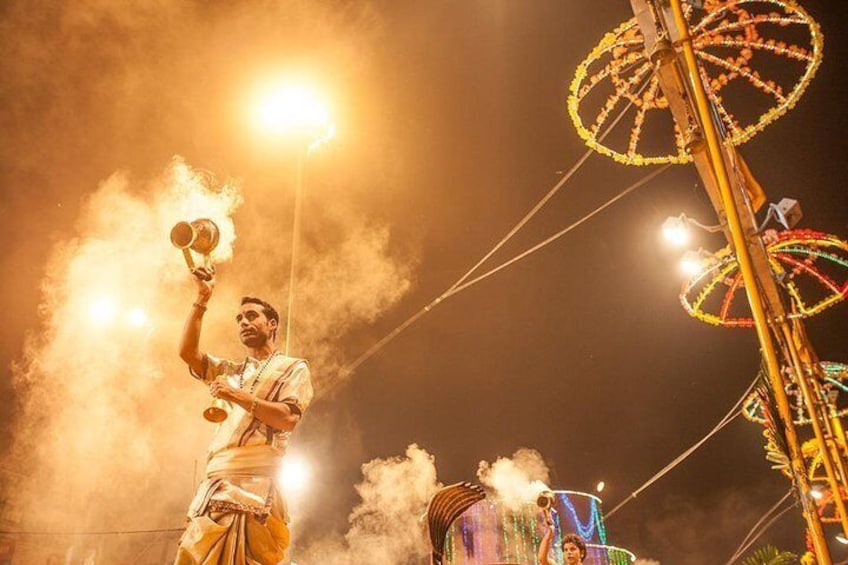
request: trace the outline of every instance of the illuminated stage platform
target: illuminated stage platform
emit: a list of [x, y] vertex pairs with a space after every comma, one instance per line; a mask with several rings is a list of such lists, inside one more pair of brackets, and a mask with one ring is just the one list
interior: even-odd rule
[[[544, 533], [541, 510], [534, 504], [526, 504], [517, 509], [511, 509], [502, 503], [486, 499], [469, 508], [451, 527], [445, 543], [445, 565], [539, 565], [536, 556], [538, 547]], [[601, 506], [601, 499], [591, 494], [561, 490], [555, 492], [554, 513], [554, 527], [556, 536], [549, 556], [558, 563], [562, 562], [560, 543], [563, 533], [575, 532], [588, 544], [585, 565], [629, 565], [636, 557], [629, 551], [608, 544]]]

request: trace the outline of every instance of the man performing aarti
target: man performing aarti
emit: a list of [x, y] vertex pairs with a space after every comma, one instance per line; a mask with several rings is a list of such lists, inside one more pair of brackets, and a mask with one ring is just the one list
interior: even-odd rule
[[229, 404], [228, 413], [219, 412], [224, 419], [218, 425], [209, 449], [205, 479], [200, 484], [188, 511], [188, 525], [180, 541], [175, 565], [210, 565], [214, 564], [271, 565], [281, 561], [289, 544], [288, 516], [279, 474], [288, 439], [314, 396], [309, 368], [304, 360], [287, 357], [277, 352], [275, 344], [279, 327], [279, 316], [273, 307], [262, 299], [243, 297], [235, 319], [247, 356], [243, 361], [230, 361], [201, 352], [199, 347], [202, 319], [214, 289], [214, 269], [201, 268], [194, 271], [198, 294], [186, 321], [180, 345], [180, 357], [188, 364], [191, 375], [208, 385], [213, 397]]

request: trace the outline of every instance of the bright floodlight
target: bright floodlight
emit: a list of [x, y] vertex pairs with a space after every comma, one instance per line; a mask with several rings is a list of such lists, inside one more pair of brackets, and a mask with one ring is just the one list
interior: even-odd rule
[[834, 537], [838, 542], [844, 545], [848, 545], [848, 538], [847, 538], [842, 534], [838, 534]]
[[284, 491], [290, 496], [296, 496], [306, 490], [311, 476], [311, 470], [307, 461], [301, 457], [291, 455], [287, 455], [283, 461], [280, 473], [280, 477]]
[[604, 481], [600, 481], [596, 486], [596, 492], [601, 493], [605, 488], [605, 483]]
[[815, 500], [819, 500], [823, 498], [823, 494], [821, 490], [817, 488], [813, 488], [810, 492], [811, 497], [815, 499]]
[[98, 298], [91, 303], [89, 310], [91, 320], [98, 324], [105, 324], [112, 321], [115, 317], [117, 313], [116, 307], [112, 300], [104, 297], [105, 298]]
[[147, 314], [143, 309], [139, 308], [133, 308], [127, 315], [127, 320], [130, 325], [137, 327], [141, 327], [145, 325], [147, 321]]
[[683, 216], [673, 216], [666, 219], [662, 226], [662, 233], [665, 240], [677, 247], [682, 247], [688, 243], [690, 239], [690, 232], [688, 224]]
[[704, 262], [699, 252], [690, 250], [684, 254], [680, 262], [680, 268], [686, 275], [693, 276], [698, 275], [703, 270]]
[[329, 139], [333, 135], [334, 129], [327, 104], [314, 91], [304, 86], [284, 85], [271, 88], [259, 97], [254, 114], [255, 122], [260, 129], [268, 133], [283, 135], [304, 136], [312, 142]]

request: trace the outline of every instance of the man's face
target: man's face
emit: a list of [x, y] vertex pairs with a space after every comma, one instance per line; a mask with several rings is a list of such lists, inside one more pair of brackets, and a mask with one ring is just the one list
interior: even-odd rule
[[264, 313], [261, 305], [253, 303], [246, 303], [241, 305], [236, 318], [239, 330], [239, 337], [242, 343], [247, 347], [256, 348], [265, 345], [271, 338], [273, 331], [277, 326], [276, 320], [269, 320]]
[[564, 560], [566, 565], [578, 565], [582, 562], [580, 548], [576, 545], [572, 543], [567, 543], [563, 545], [563, 552]]

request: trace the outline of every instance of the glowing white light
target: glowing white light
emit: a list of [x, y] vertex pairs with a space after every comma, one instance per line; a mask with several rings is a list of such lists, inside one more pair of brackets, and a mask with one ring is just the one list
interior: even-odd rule
[[604, 481], [600, 481], [596, 486], [596, 492], [601, 493], [605, 488], [605, 483]]
[[98, 324], [105, 324], [111, 322], [116, 317], [117, 309], [114, 303], [111, 299], [103, 297], [105, 298], [99, 298], [93, 301], [90, 306], [89, 313], [92, 320], [93, 321]]
[[284, 458], [280, 472], [280, 478], [283, 489], [288, 496], [295, 497], [308, 489], [308, 484], [311, 477], [311, 468], [307, 461], [301, 457], [288, 455]]
[[845, 535], [841, 534], [836, 534], [835, 538], [838, 542], [844, 545], [848, 545], [848, 539]]
[[305, 86], [285, 85], [274, 87], [265, 92], [259, 99], [256, 105], [254, 116], [257, 126], [267, 133], [303, 135], [314, 141], [319, 139], [324, 140], [329, 139], [335, 131], [327, 105], [321, 97]]
[[680, 268], [686, 275], [693, 276], [698, 275], [704, 269], [704, 262], [700, 254], [695, 251], [687, 251], [682, 258], [680, 262]]
[[666, 219], [662, 226], [662, 232], [664, 239], [676, 247], [683, 247], [690, 241], [690, 232], [688, 224], [683, 217], [678, 216], [676, 217], [670, 217]]
[[817, 488], [813, 488], [810, 492], [811, 497], [816, 500], [820, 500], [822, 499], [824, 495], [823, 495], [822, 491]]
[[127, 315], [127, 320], [130, 325], [137, 327], [141, 327], [145, 325], [147, 321], [147, 314], [143, 309], [139, 308], [133, 308]]

